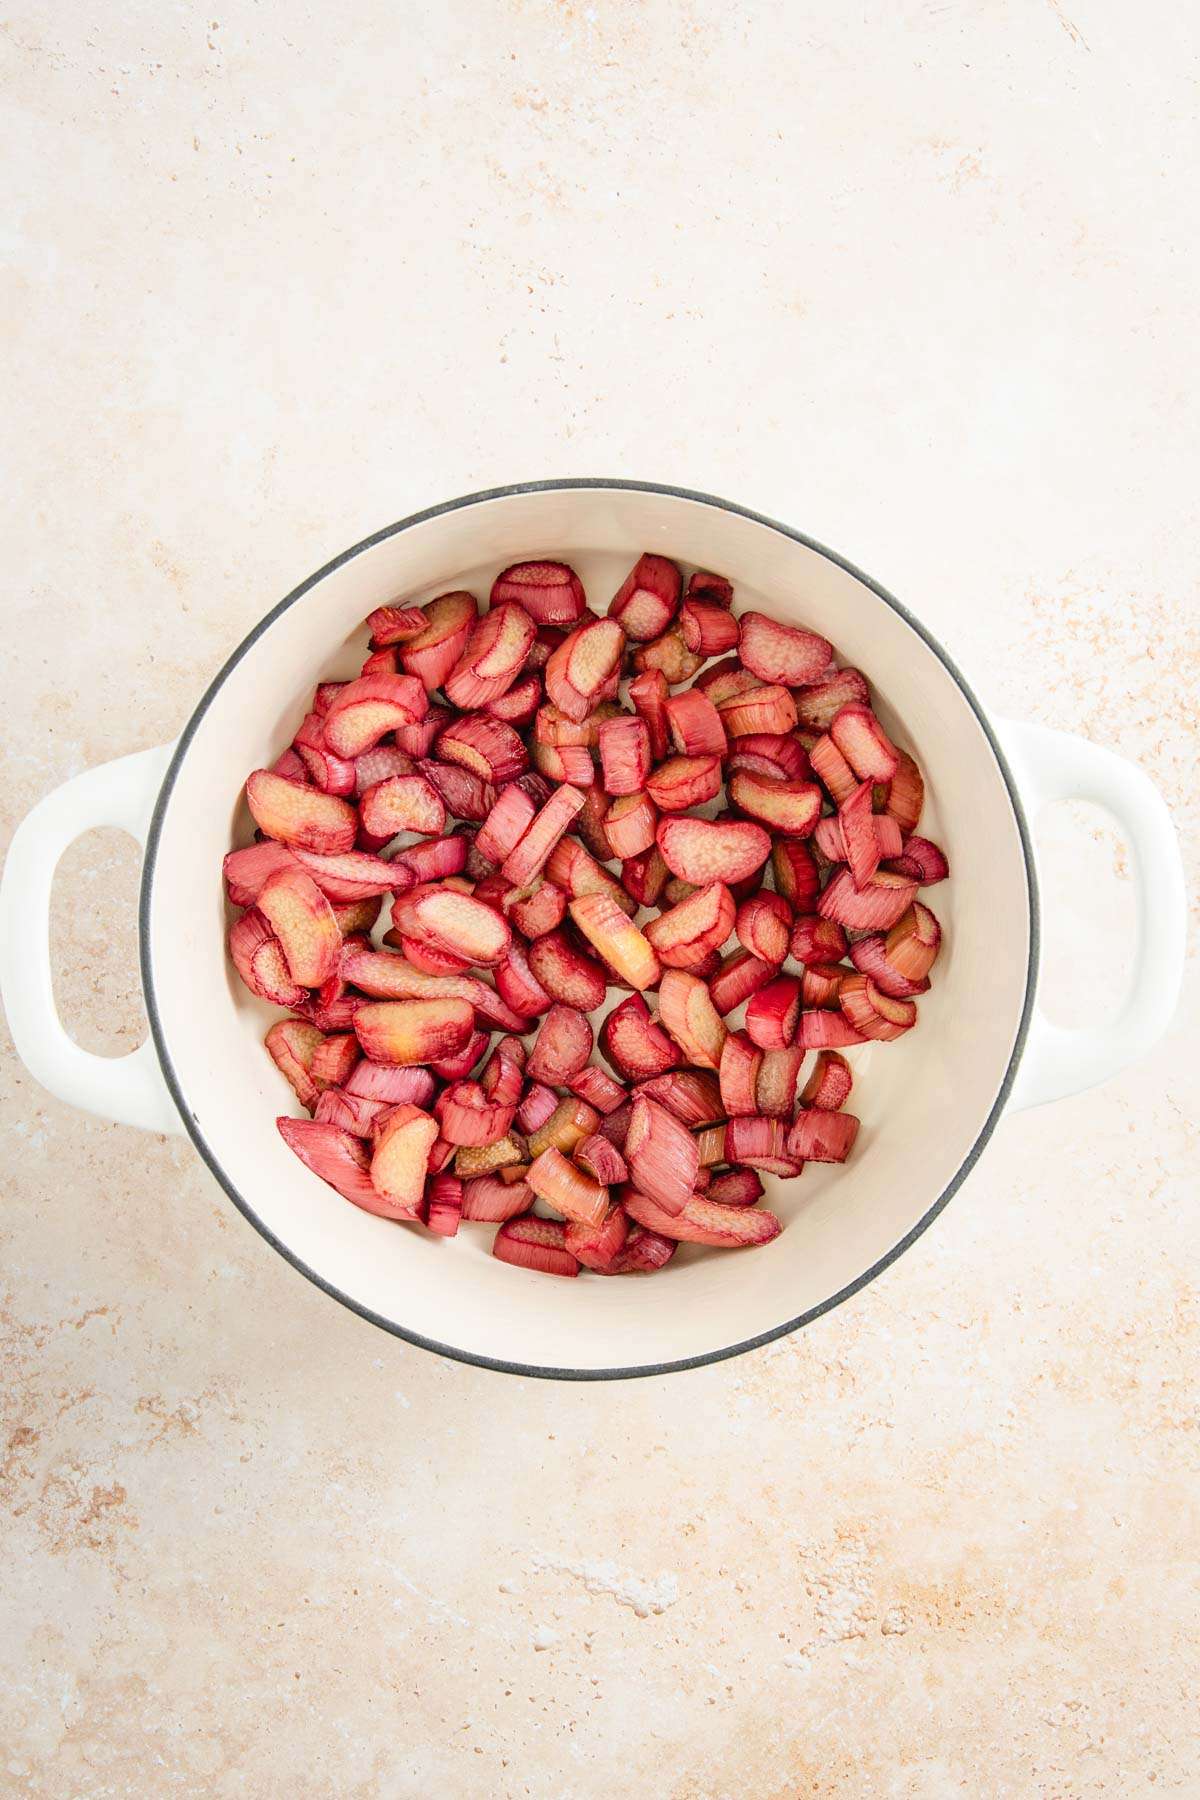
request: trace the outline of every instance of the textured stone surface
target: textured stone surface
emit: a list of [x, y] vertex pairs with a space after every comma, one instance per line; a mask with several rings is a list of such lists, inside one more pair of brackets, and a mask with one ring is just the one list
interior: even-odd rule
[[[172, 735], [231, 646], [278, 596], [357, 536], [428, 502], [492, 483], [556, 473], [627, 474], [706, 487], [792, 521], [872, 571], [927, 619], [997, 709], [1088, 733], [1143, 762], [1173, 802], [1195, 884], [1198, 673], [1194, 387], [1183, 365], [1198, 324], [1190, 185], [1198, 31], [1185, 7], [1051, 0], [969, 7], [664, 4], [362, 7], [63, 8], [17, 0], [0, 28], [5, 175], [4, 384], [8, 408], [2, 830], [73, 771]], [[376, 1333], [295, 1276], [235, 1213], [189, 1149], [82, 1118], [34, 1087], [3, 1043], [0, 1108], [5, 1306], [0, 1791], [23, 1796], [668, 1797], [679, 1800], [1195, 1793], [1197, 1732], [1200, 1055], [1194, 963], [1183, 1011], [1151, 1061], [1100, 1091], [1010, 1121], [936, 1227], [882, 1279], [796, 1340], [671, 1381], [574, 1388], [523, 1383], [440, 1362]], [[55, 931], [63, 1005], [88, 1048], [128, 1048], [141, 1031], [131, 927], [136, 857], [110, 834], [78, 845], [63, 866]], [[1077, 1022], [1114, 997], [1132, 913], [1125, 849], [1103, 816], [1067, 808], [1045, 822], [1051, 996]]]

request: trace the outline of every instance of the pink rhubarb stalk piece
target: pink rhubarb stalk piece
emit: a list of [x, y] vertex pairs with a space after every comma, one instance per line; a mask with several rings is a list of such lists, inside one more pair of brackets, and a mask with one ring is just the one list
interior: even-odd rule
[[692, 1194], [699, 1163], [699, 1153], [694, 1135], [673, 1114], [652, 1099], [640, 1094], [634, 1101], [623, 1154], [637, 1189], [652, 1199], [669, 1214], [678, 1214]]
[[603, 1004], [608, 983], [604, 970], [596, 961], [579, 950], [558, 929], [545, 934], [529, 945], [528, 966], [550, 1000], [556, 1000], [590, 1014]]
[[474, 1017], [471, 1006], [463, 999], [448, 998], [423, 1000], [366, 1002], [354, 1014], [354, 1028], [365, 1055], [374, 1061], [404, 1066], [430, 1063], [462, 1049], [474, 1030]]
[[476, 714], [464, 716], [452, 722], [437, 738], [436, 749], [439, 761], [457, 763], [488, 783], [499, 785], [512, 780], [527, 769], [529, 759], [523, 741], [512, 725], [493, 717]]
[[941, 930], [937, 919], [930, 909], [919, 902], [915, 902], [889, 930], [886, 941], [886, 952], [889, 964], [901, 977], [917, 982], [925, 978], [937, 957], [941, 941]]
[[319, 1090], [311, 1074], [312, 1063], [318, 1050], [325, 1040], [322, 1033], [315, 1027], [302, 1020], [293, 1018], [276, 1022], [266, 1034], [265, 1043], [268, 1052], [304, 1107], [311, 1111], [317, 1102]]
[[726, 1116], [721, 1095], [719, 1079], [710, 1072], [686, 1067], [640, 1080], [634, 1097], [640, 1094], [659, 1103], [691, 1130], [722, 1122]]
[[693, 688], [668, 697], [663, 703], [664, 711], [674, 748], [684, 757], [711, 755], [724, 758], [728, 749], [728, 742], [720, 714], [710, 698], [699, 690]]
[[561, 1221], [543, 1219], [528, 1215], [511, 1219], [500, 1227], [493, 1243], [492, 1254], [499, 1259], [517, 1266], [557, 1276], [574, 1277], [578, 1275], [580, 1263], [565, 1247], [566, 1225]]
[[775, 978], [779, 965], [765, 962], [743, 949], [733, 952], [722, 961], [719, 967], [708, 979], [709, 993], [716, 1011], [724, 1017]]
[[667, 968], [658, 987], [661, 1024], [680, 1047], [688, 1061], [698, 1066], [718, 1071], [727, 1029], [715, 1007], [704, 982], [688, 971]]
[[425, 631], [428, 622], [425, 611], [416, 606], [400, 607], [386, 605], [375, 609], [368, 615], [367, 622], [372, 648], [376, 650], [400, 643], [410, 642]]
[[849, 948], [850, 959], [858, 972], [870, 977], [883, 994], [896, 999], [914, 999], [928, 990], [930, 985], [928, 978], [913, 980], [900, 974], [888, 958], [885, 937], [880, 933], [861, 937]]
[[708, 690], [718, 708], [727, 736], [732, 739], [759, 734], [787, 734], [796, 726], [795, 705], [788, 688], [778, 685], [761, 685], [716, 701], [714, 689]]
[[229, 954], [239, 975], [249, 990], [259, 998], [276, 1005], [292, 1008], [300, 1007], [308, 998], [304, 989], [291, 978], [282, 947], [263, 914], [256, 908], [250, 908], [231, 926], [228, 937]]
[[752, 1041], [764, 1050], [780, 1049], [790, 1046], [795, 1036], [801, 1003], [801, 982], [792, 976], [778, 976], [755, 993], [746, 1004], [745, 1028]]
[[858, 1118], [845, 1112], [813, 1109], [799, 1114], [788, 1136], [788, 1152], [796, 1161], [844, 1162], [857, 1139], [860, 1123]]
[[511, 924], [529, 941], [556, 929], [562, 922], [566, 914], [567, 896], [556, 884], [548, 880], [541, 880], [525, 899], [513, 902], [508, 910]]
[[537, 629], [535, 623], [520, 605], [505, 603], [494, 608], [473, 626], [459, 661], [443, 682], [444, 693], [451, 704], [465, 711], [478, 709], [505, 693], [523, 672]]
[[540, 626], [570, 626], [581, 617], [586, 605], [585, 591], [577, 574], [567, 564], [551, 561], [535, 561], [511, 565], [498, 575], [492, 585], [489, 604], [493, 607], [514, 601]]
[[736, 911], [734, 900], [727, 887], [719, 880], [697, 889], [685, 899], [645, 925], [645, 936], [664, 966], [691, 968], [702, 962], [711, 951], [720, 950], [733, 930]]
[[880, 844], [875, 828], [872, 801], [873, 787], [870, 781], [862, 781], [840, 805], [837, 817], [846, 858], [855, 886], [860, 889], [865, 888], [872, 880], [880, 861]]
[[792, 917], [791, 908], [780, 894], [763, 891], [743, 901], [736, 909], [735, 928], [739, 942], [752, 955], [767, 963], [780, 965], [788, 955]]
[[820, 816], [822, 797], [820, 788], [814, 783], [764, 776], [746, 769], [738, 769], [728, 778], [729, 801], [741, 812], [768, 825], [775, 832], [795, 836], [807, 836], [812, 832]]
[[628, 1228], [625, 1247], [604, 1272], [609, 1275], [645, 1275], [654, 1273], [672, 1259], [678, 1247], [676, 1242], [641, 1226], [635, 1224]]
[[627, 1181], [630, 1175], [623, 1155], [601, 1132], [596, 1132], [580, 1142], [574, 1153], [574, 1161], [601, 1185], [610, 1186]]
[[598, 740], [604, 790], [613, 797], [639, 795], [643, 789], [650, 771], [650, 747], [648, 730], [640, 717], [622, 716], [605, 721], [599, 729]]
[[731, 885], [749, 876], [762, 866], [771, 851], [771, 838], [762, 827], [749, 821], [718, 822], [694, 818], [664, 818], [659, 825], [657, 835], [658, 846], [670, 873], [697, 886], [716, 880]]
[[637, 991], [652, 987], [658, 982], [661, 970], [658, 958], [651, 944], [610, 895], [603, 893], [592, 893], [571, 901], [568, 910], [575, 925], [621, 978]]
[[851, 702], [841, 708], [830, 725], [830, 735], [835, 745], [860, 781], [889, 782], [895, 774], [898, 766], [898, 754], [870, 707]]
[[417, 900], [408, 895], [400, 896], [396, 904], [403, 912], [393, 911], [402, 928], [439, 949], [479, 966], [493, 966], [506, 958], [513, 943], [511, 928], [499, 912], [470, 895], [457, 893], [445, 885], [423, 892]]
[[296, 865], [294, 854], [281, 843], [267, 839], [261, 842], [227, 853], [223, 860], [223, 875], [229, 900], [234, 907], [243, 908], [254, 906], [263, 888], [272, 876]]
[[608, 1189], [582, 1172], [554, 1146], [549, 1146], [533, 1160], [526, 1172], [525, 1180], [533, 1192], [568, 1219], [590, 1226], [598, 1225], [605, 1217], [609, 1202]]
[[361, 677], [341, 687], [323, 722], [325, 742], [335, 754], [352, 760], [377, 743], [385, 734], [405, 725], [419, 723], [428, 710], [428, 697], [421, 683], [412, 675], [393, 675], [380, 673]]
[[503, 1105], [489, 1099], [478, 1082], [466, 1080], [454, 1080], [440, 1093], [434, 1109], [440, 1135], [447, 1142], [459, 1146], [485, 1147], [498, 1143], [508, 1132], [514, 1121], [516, 1105]]
[[334, 754], [326, 742], [322, 715], [312, 711], [306, 717], [296, 735], [294, 747], [311, 782], [323, 791], [341, 796], [352, 794], [355, 790], [355, 765], [353, 761]]
[[426, 1192], [427, 1204], [426, 1226], [435, 1235], [456, 1236], [462, 1216], [463, 1198], [463, 1182], [456, 1177], [446, 1174], [436, 1174], [428, 1180]]
[[331, 1087], [344, 1087], [361, 1059], [359, 1044], [353, 1032], [328, 1035], [314, 1053], [309, 1068], [311, 1078], [318, 1091]]
[[746, 1167], [728, 1170], [713, 1177], [706, 1192], [706, 1197], [714, 1202], [730, 1206], [753, 1206], [764, 1193], [763, 1184], [756, 1170]]
[[801, 1012], [797, 1043], [808, 1050], [840, 1049], [868, 1041], [841, 1013], [822, 1009], [812, 1009]]
[[603, 1022], [600, 1033], [601, 1048], [617, 1073], [631, 1080], [663, 1073], [677, 1066], [680, 1059], [678, 1048], [651, 1016], [648, 1004], [639, 992], [626, 998], [610, 1011]]
[[737, 1117], [730, 1120], [725, 1132], [725, 1155], [728, 1162], [751, 1167], [786, 1179], [800, 1173], [799, 1159], [793, 1157], [787, 1148], [788, 1128], [782, 1119], [760, 1116]]
[[411, 885], [414, 881], [431, 882], [458, 874], [465, 868], [468, 849], [468, 838], [460, 832], [405, 847], [390, 865], [398, 875], [406, 871], [406, 880], [396, 885]]
[[289, 847], [329, 855], [352, 850], [357, 828], [357, 815], [354, 808], [344, 800], [314, 788], [303, 788], [263, 768], [254, 772], [246, 782], [246, 798], [255, 823], [266, 835]]
[[535, 1196], [523, 1180], [507, 1183], [498, 1175], [486, 1174], [463, 1180], [462, 1217], [464, 1221], [500, 1223], [526, 1212], [532, 1206]]
[[798, 1077], [807, 1054], [803, 1047], [793, 1046], [764, 1052], [756, 1088], [757, 1112], [761, 1115], [791, 1121], [795, 1108]]
[[297, 861], [331, 902], [336, 905], [402, 891], [414, 885], [413, 869], [401, 859], [391, 862], [374, 855], [352, 850], [333, 855], [320, 855], [298, 848], [294, 853]]
[[284, 1116], [276, 1119], [278, 1130], [288, 1146], [310, 1170], [352, 1203], [366, 1211], [388, 1219], [409, 1219], [418, 1215], [397, 1206], [374, 1185], [369, 1171], [371, 1158], [365, 1144], [357, 1137], [335, 1125], [313, 1120], [302, 1120]]
[[621, 797], [613, 801], [605, 816], [603, 828], [611, 854], [623, 861], [640, 855], [654, 846], [658, 815], [657, 808], [648, 793], [641, 792]]
[[475, 844], [479, 854], [495, 865], [501, 865], [531, 825], [536, 811], [535, 803], [523, 789], [514, 784], [506, 787], [501, 791], [476, 836]]
[[537, 814], [523, 836], [505, 858], [500, 871], [515, 885], [527, 885], [541, 871], [553, 849], [569, 828], [585, 803], [582, 794], [576, 788], [562, 787], [557, 790]]
[[728, 1034], [723, 1047], [720, 1065], [720, 1090], [722, 1103], [728, 1116], [753, 1115], [757, 1112], [757, 1083], [764, 1052], [756, 1047], [745, 1032], [736, 1031]]
[[425, 607], [426, 627], [399, 649], [399, 663], [407, 675], [415, 675], [428, 694], [441, 687], [465, 650], [479, 612], [473, 595], [458, 590], [452, 594], [440, 594]]
[[585, 1014], [572, 1007], [554, 1003], [546, 1014], [528, 1058], [526, 1072], [530, 1079], [551, 1086], [565, 1086], [587, 1063], [593, 1047], [593, 1033], [591, 1025]]
[[833, 648], [827, 640], [810, 631], [781, 624], [762, 613], [750, 611], [741, 615], [739, 622], [739, 656], [743, 666], [766, 682], [791, 687], [810, 683], [825, 672], [831, 660]]
[[813, 773], [822, 784], [836, 804], [840, 805], [854, 791], [858, 781], [854, 771], [830, 735], [822, 735], [808, 752]]
[[819, 915], [852, 930], [876, 931], [888, 929], [900, 919], [915, 900], [917, 888], [915, 883], [883, 869], [878, 869], [868, 885], [860, 890], [855, 884], [849, 868], [838, 871], [821, 894], [818, 904]]
[[[628, 1230], [627, 1215], [621, 1206], [611, 1206], [598, 1224], [585, 1224], [569, 1219], [566, 1226], [565, 1247], [585, 1267], [599, 1273], [610, 1273], [613, 1264], [624, 1248]], [[619, 1153], [606, 1145], [609, 1154], [620, 1164]]]
[[711, 754], [672, 757], [663, 762], [648, 775], [645, 782], [645, 790], [656, 807], [663, 813], [678, 813], [707, 803], [720, 793], [722, 780], [720, 756]]
[[806, 915], [796, 919], [791, 935], [790, 952], [793, 959], [801, 963], [838, 961], [847, 954], [847, 941], [842, 927], [834, 922], [814, 915]]
[[661, 1236], [721, 1248], [750, 1247], [772, 1241], [783, 1228], [774, 1214], [756, 1207], [734, 1207], [715, 1202], [705, 1197], [693, 1196], [678, 1214], [673, 1215], [635, 1189], [621, 1188], [620, 1195], [629, 1217]]
[[859, 671], [848, 668], [828, 673], [794, 691], [798, 724], [819, 733], [826, 732], [840, 708], [849, 703], [869, 704], [869, 686]]
[[435, 1082], [428, 1070], [418, 1066], [402, 1067], [377, 1063], [364, 1059], [357, 1064], [344, 1084], [347, 1093], [389, 1104], [411, 1104], [426, 1110], [434, 1096]]
[[599, 701], [607, 697], [605, 690], [612, 691], [625, 647], [625, 635], [615, 620], [599, 619], [577, 626], [553, 653], [546, 664], [544, 677], [547, 696], [570, 719], [581, 722]]
[[679, 607], [682, 579], [679, 569], [667, 557], [646, 553], [641, 556], [610, 603], [608, 611], [610, 618], [618, 621], [626, 637], [637, 642], [645, 642], [656, 638], [666, 631]]
[[886, 996], [869, 976], [857, 973], [843, 978], [840, 986], [839, 1001], [842, 1012], [855, 1029], [870, 1040], [891, 1041], [901, 1036], [916, 1024], [917, 1008], [912, 1000], [898, 999]]
[[436, 835], [443, 831], [446, 823], [446, 809], [442, 797], [423, 775], [413, 773], [393, 776], [365, 790], [360, 801], [360, 818], [365, 829], [383, 843], [402, 832]]
[[825, 1111], [837, 1111], [844, 1105], [852, 1090], [853, 1080], [851, 1069], [846, 1059], [835, 1051], [820, 1051], [813, 1070], [800, 1095], [802, 1105]]
[[425, 1185], [431, 1150], [438, 1133], [437, 1123], [428, 1114], [412, 1106], [400, 1105], [388, 1116], [376, 1139], [370, 1167], [371, 1180], [383, 1198], [394, 1210], [394, 1217], [420, 1218], [424, 1210]]
[[697, 596], [686, 599], [679, 614], [679, 631], [688, 650], [706, 657], [723, 656], [738, 644], [738, 625], [727, 605]]
[[651, 669], [639, 674], [630, 682], [628, 692], [629, 700], [645, 723], [649, 734], [652, 758], [657, 764], [665, 757], [669, 740], [669, 731], [665, 706], [669, 691], [668, 683], [661, 670]]
[[771, 862], [775, 888], [798, 914], [812, 913], [820, 888], [820, 880], [816, 863], [807, 844], [797, 839], [780, 839], [775, 842], [771, 852]]
[[897, 822], [903, 834], [911, 834], [919, 824], [923, 807], [924, 785], [922, 774], [917, 764], [906, 752], [896, 749], [897, 766], [889, 784], [886, 811]]
[[739, 737], [726, 761], [727, 774], [745, 770], [767, 778], [797, 781], [809, 781], [812, 773], [808, 754], [795, 735], [784, 733], [755, 733]]

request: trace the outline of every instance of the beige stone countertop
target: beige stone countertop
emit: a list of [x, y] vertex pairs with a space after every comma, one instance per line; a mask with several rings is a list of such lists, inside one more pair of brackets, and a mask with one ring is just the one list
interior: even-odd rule
[[[1081, 732], [1142, 763], [1174, 807], [1194, 890], [1198, 858], [1195, 123], [1200, 26], [1167, 0], [975, 0], [975, 4], [527, 0], [288, 6], [14, 3], [1, 24], [5, 458], [2, 834], [67, 775], [174, 735], [226, 654], [277, 598], [345, 545], [418, 507], [484, 486], [551, 475], [625, 475], [703, 488], [789, 521], [866, 568], [923, 617], [996, 710]], [[234, 1211], [190, 1148], [75, 1114], [34, 1085], [3, 1038], [0, 1080], [4, 1318], [0, 1794], [50, 1800], [185, 1796], [743, 1800], [1196, 1794], [1200, 1783], [1200, 1206], [1200, 1037], [1194, 960], [1177, 1023], [1149, 1061], [1099, 1090], [1009, 1120], [934, 1228], [867, 1290], [793, 1339], [701, 1372], [623, 1384], [543, 1385], [444, 1362], [374, 1330], [299, 1278]], [[1047, 1003], [1075, 1024], [1115, 1006], [1134, 917], [1125, 848], [1101, 813], [1069, 806], [1044, 821]], [[78, 842], [61, 867], [54, 934], [64, 1012], [85, 1046], [117, 1052], [143, 1034], [134, 955], [135, 850], [108, 832]]]

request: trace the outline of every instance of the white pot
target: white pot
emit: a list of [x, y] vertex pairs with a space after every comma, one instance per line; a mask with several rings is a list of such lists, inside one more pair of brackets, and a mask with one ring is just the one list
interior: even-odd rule
[[[1099, 1082], [1144, 1053], [1165, 1029], [1178, 997], [1186, 908], [1178, 848], [1164, 803], [1141, 772], [1105, 749], [1037, 726], [992, 723], [944, 652], [894, 598], [838, 557], [783, 526], [711, 497], [634, 482], [562, 481], [483, 493], [413, 516], [349, 550], [281, 601], [239, 647], [204, 696], [177, 744], [124, 758], [71, 780], [35, 807], [14, 836], [0, 892], [1, 987], [17, 1049], [35, 1077], [56, 1095], [109, 1118], [161, 1131], [186, 1130], [232, 1200], [283, 1255], [332, 1295], [396, 1334], [455, 1357], [522, 1373], [582, 1378], [661, 1372], [728, 1356], [799, 1327], [859, 1288], [913, 1241], [951, 1197], [985, 1146], [1004, 1107], [1034, 1104]], [[740, 603], [813, 626], [870, 679], [885, 726], [917, 756], [928, 784], [923, 829], [947, 849], [954, 878], [931, 895], [946, 937], [918, 1028], [900, 1041], [854, 1052], [860, 1139], [845, 1168], [809, 1164], [800, 1180], [765, 1184], [786, 1229], [769, 1247], [743, 1252], [683, 1252], [653, 1279], [554, 1281], [490, 1257], [490, 1230], [471, 1227], [450, 1241], [381, 1220], [350, 1206], [297, 1161], [274, 1129], [275, 1114], [298, 1109], [261, 1043], [272, 1012], [248, 995], [226, 961], [221, 856], [248, 833], [241, 784], [289, 743], [316, 679], [357, 672], [366, 612], [387, 601], [421, 602], [450, 587], [485, 592], [496, 569], [530, 555], [570, 560], [600, 608], [642, 549], [730, 575]], [[1027, 819], [1045, 801], [1076, 795], [1113, 812], [1132, 846], [1142, 918], [1135, 978], [1119, 1019], [1096, 1032], [1060, 1031], [1035, 1012], [1039, 907]], [[52, 872], [65, 847], [84, 830], [104, 823], [126, 827], [146, 844], [140, 911], [142, 973], [153, 1039], [122, 1060], [93, 1057], [68, 1040], [54, 1011], [47, 931]]]

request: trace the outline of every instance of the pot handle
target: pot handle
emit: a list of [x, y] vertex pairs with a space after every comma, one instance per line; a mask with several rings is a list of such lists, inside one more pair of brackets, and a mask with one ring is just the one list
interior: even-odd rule
[[1105, 808], [1122, 828], [1131, 848], [1137, 890], [1138, 936], [1132, 980], [1117, 1019], [1101, 1027], [1076, 1030], [1055, 1026], [1036, 1008], [1008, 1107], [1013, 1110], [1041, 1104], [1094, 1087], [1145, 1055], [1166, 1031], [1177, 1004], [1183, 973], [1188, 905], [1179, 846], [1166, 803], [1144, 772], [1133, 763], [1086, 739], [1037, 724], [997, 720], [996, 732], [1033, 824], [1043, 807], [1060, 799], [1084, 799]]
[[49, 943], [50, 903], [53, 877], [61, 856], [75, 839], [96, 826], [115, 826], [127, 831], [144, 847], [153, 810], [174, 746], [167, 745], [123, 757], [75, 776], [41, 800], [15, 830], [0, 880], [0, 990], [16, 1050], [35, 1079], [58, 1098], [109, 1120], [162, 1133], [182, 1133], [182, 1123], [170, 1097], [149, 1037], [136, 1051], [113, 1059], [84, 1051], [65, 1033], [54, 1000]]

